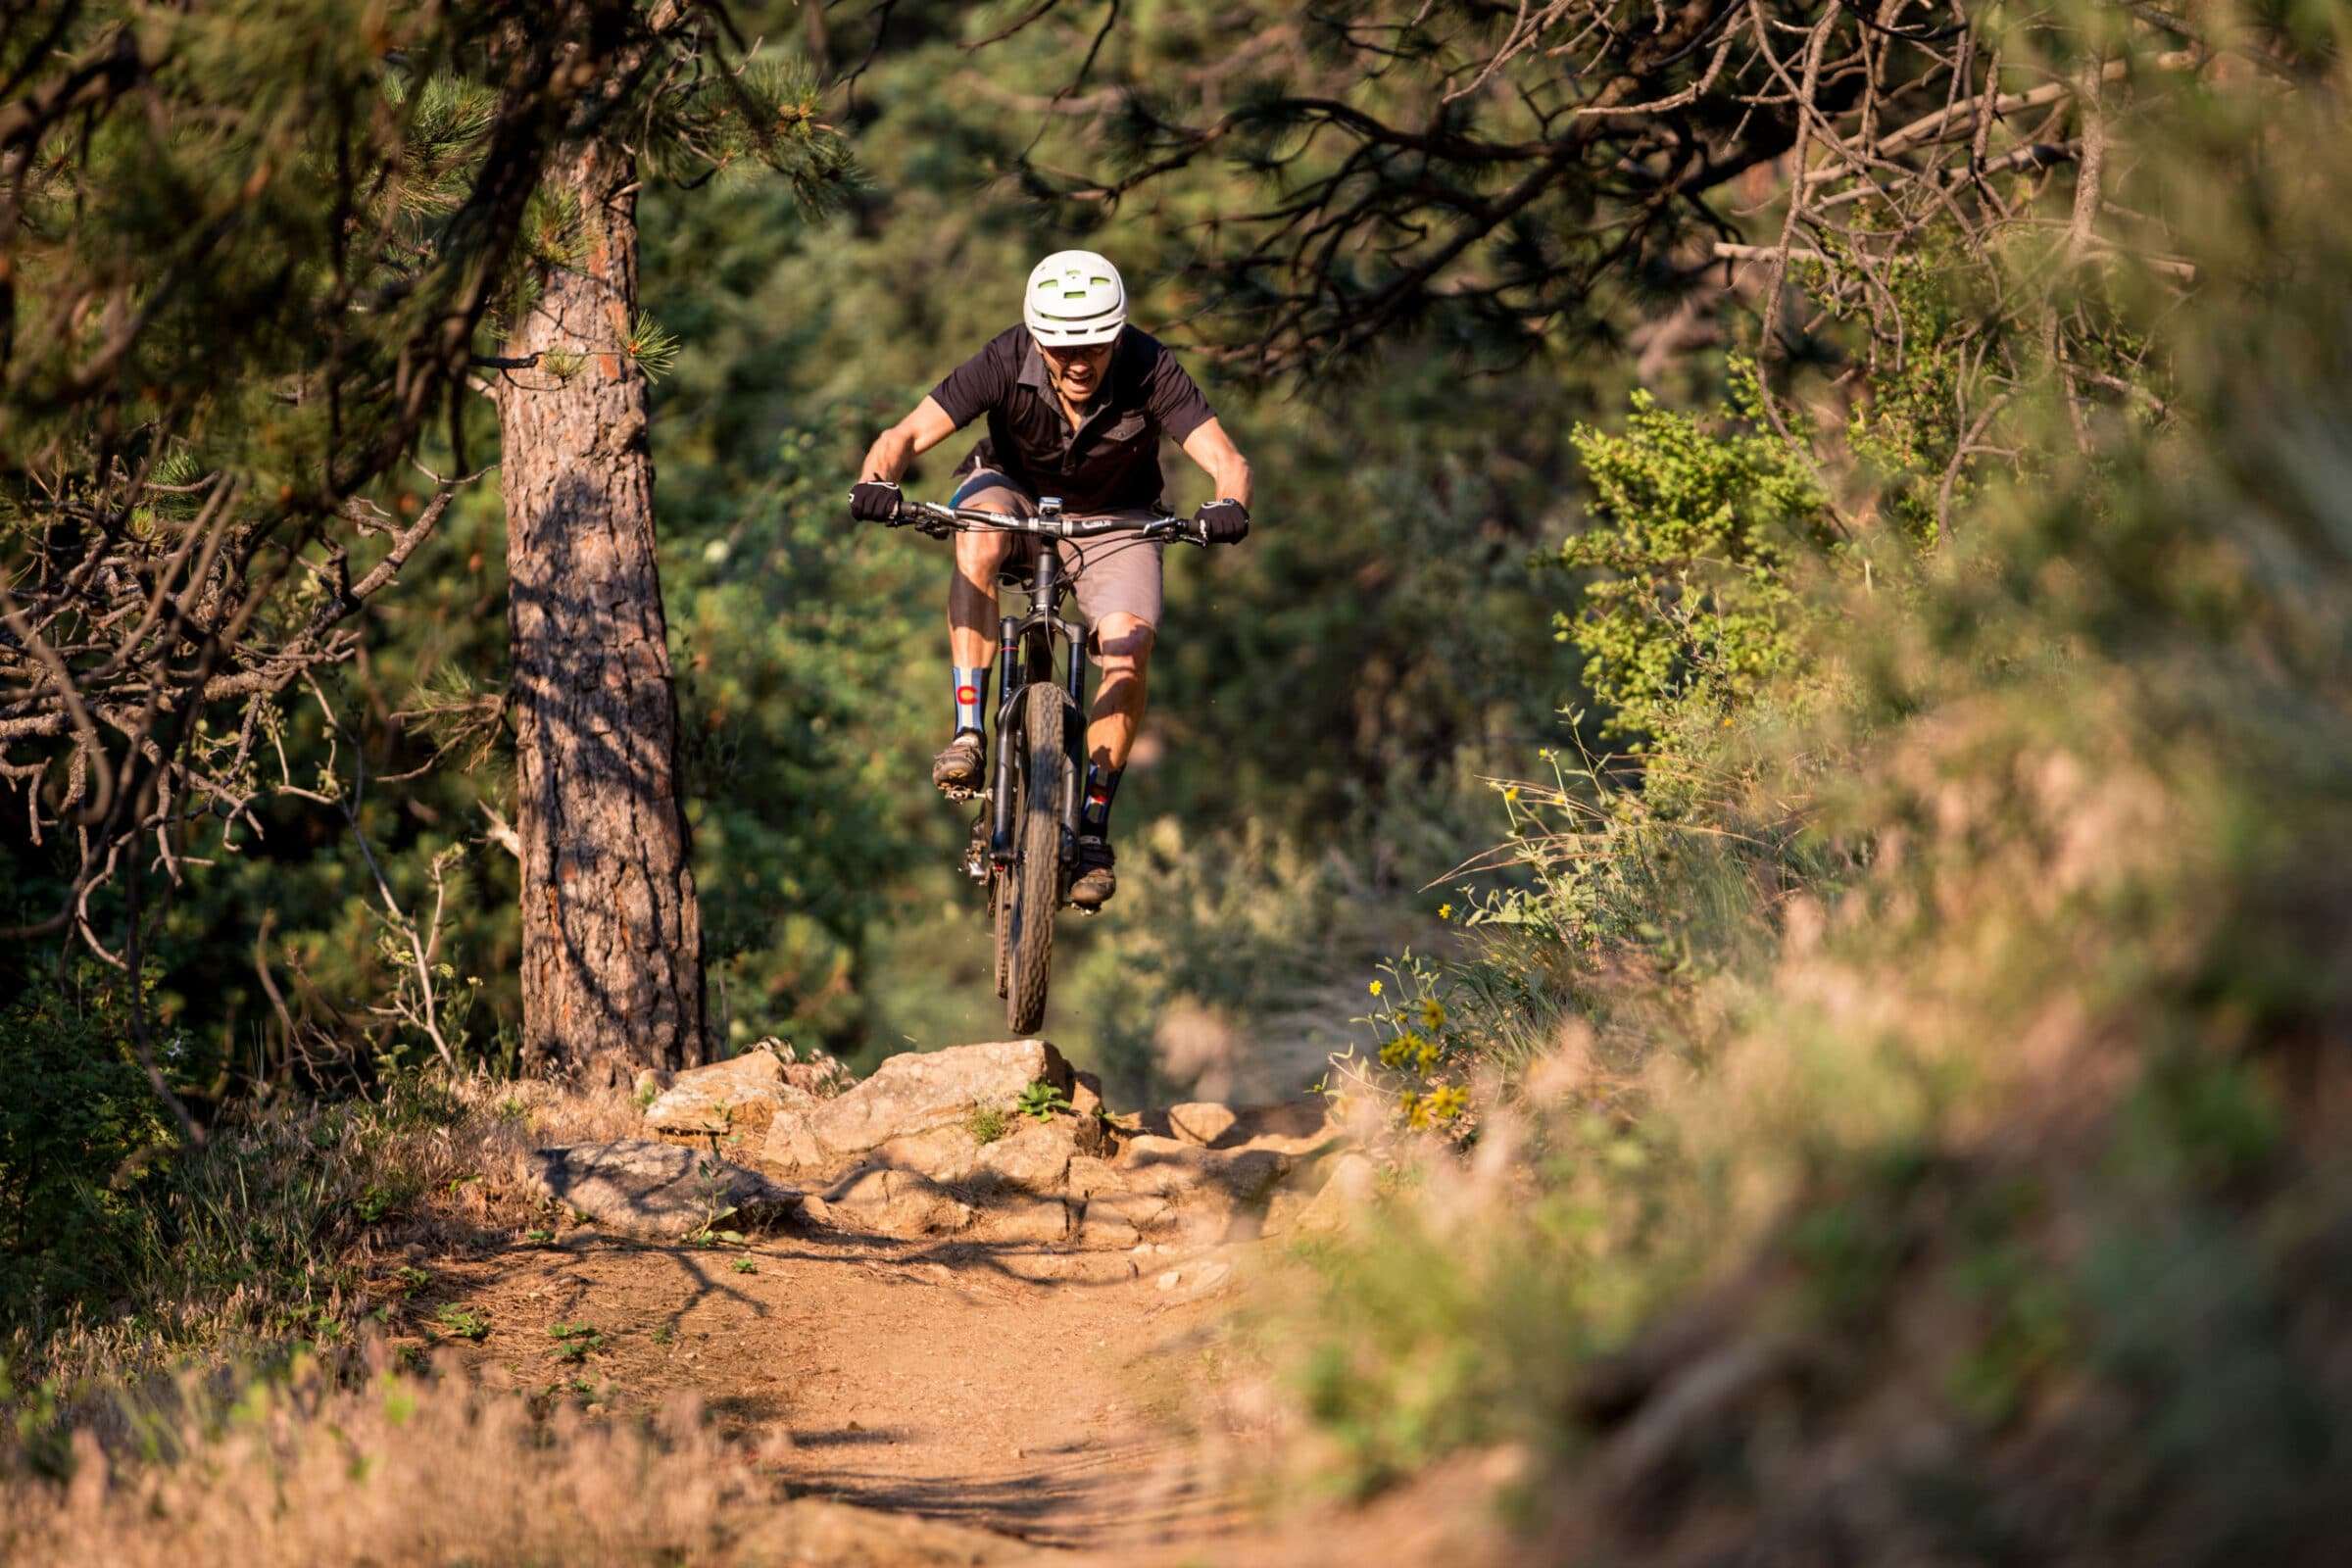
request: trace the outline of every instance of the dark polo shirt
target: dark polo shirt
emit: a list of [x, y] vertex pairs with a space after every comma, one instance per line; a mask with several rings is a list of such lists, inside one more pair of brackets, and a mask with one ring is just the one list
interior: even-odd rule
[[1163, 484], [1157, 446], [1162, 433], [1181, 443], [1214, 415], [1196, 383], [1161, 343], [1132, 326], [1122, 328], [1105, 380], [1075, 430], [1066, 417], [1027, 326], [1009, 327], [942, 380], [929, 395], [959, 428], [985, 413], [988, 433], [956, 471], [958, 478], [983, 467], [1001, 471], [1036, 497], [1059, 496], [1069, 514], [1087, 514], [1152, 507], [1161, 499]]

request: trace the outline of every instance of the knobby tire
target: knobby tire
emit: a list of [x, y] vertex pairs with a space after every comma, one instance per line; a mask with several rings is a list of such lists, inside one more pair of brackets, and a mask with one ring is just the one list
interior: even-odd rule
[[1032, 1035], [1042, 1024], [1047, 1004], [1054, 915], [1059, 901], [1061, 831], [1060, 810], [1067, 758], [1064, 743], [1062, 694], [1050, 683], [1038, 681], [1023, 692], [1018, 738], [1024, 764], [1016, 769], [1015, 860], [999, 870], [997, 944], [1008, 1026], [1015, 1035]]

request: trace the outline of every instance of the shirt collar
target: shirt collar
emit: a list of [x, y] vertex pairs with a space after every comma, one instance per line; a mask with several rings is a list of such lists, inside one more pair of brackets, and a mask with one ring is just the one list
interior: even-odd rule
[[1024, 331], [1021, 342], [1020, 365], [1016, 379], [1018, 383], [1032, 387], [1050, 397], [1054, 396], [1054, 390], [1034, 335]]

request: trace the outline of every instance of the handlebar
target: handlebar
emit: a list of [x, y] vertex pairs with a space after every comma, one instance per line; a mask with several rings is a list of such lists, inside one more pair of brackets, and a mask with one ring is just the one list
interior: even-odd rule
[[925, 534], [940, 538], [956, 531], [998, 531], [1065, 539], [1084, 539], [1118, 533], [1134, 533], [1146, 540], [1164, 540], [1205, 547], [1209, 541], [1197, 521], [1169, 514], [1142, 519], [1124, 516], [1072, 517], [1057, 514], [1028, 517], [970, 508], [958, 508], [903, 499], [898, 516], [888, 526], [913, 526]]

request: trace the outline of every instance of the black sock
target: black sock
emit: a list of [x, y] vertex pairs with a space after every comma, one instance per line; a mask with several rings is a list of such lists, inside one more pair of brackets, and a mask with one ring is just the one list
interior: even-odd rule
[[983, 716], [991, 674], [990, 668], [986, 665], [975, 668], [952, 667], [955, 694], [956, 733], [986, 731]]
[[1100, 764], [1090, 764], [1086, 780], [1080, 819], [1080, 836], [1106, 840], [1108, 816], [1123, 769], [1105, 767]]

